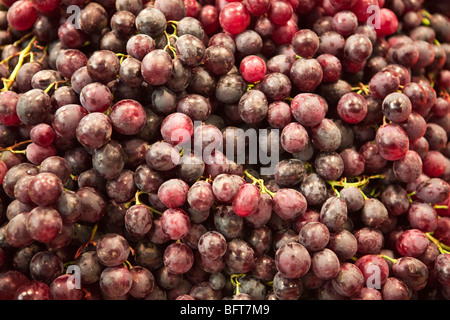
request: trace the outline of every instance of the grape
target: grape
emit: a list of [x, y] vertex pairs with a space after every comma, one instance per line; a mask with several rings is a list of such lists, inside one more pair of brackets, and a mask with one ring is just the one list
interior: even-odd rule
[[356, 187], [350, 186], [340, 191], [341, 198], [346, 202], [348, 212], [354, 212], [358, 211], [364, 206], [365, 202], [364, 196], [363, 195], [361, 191]]
[[275, 254], [275, 265], [278, 271], [285, 277], [291, 279], [297, 279], [304, 275], [309, 269], [311, 265], [311, 260], [310, 256], [308, 252], [304, 246], [298, 243], [288, 243], [278, 248]]
[[107, 116], [102, 113], [98, 112], [94, 112], [88, 114], [81, 118], [76, 128], [76, 135], [77, 139], [83, 146], [95, 149], [99, 149], [107, 144], [111, 137], [112, 131], [112, 125], [110, 120]]
[[345, 262], [341, 264], [340, 269], [336, 276], [332, 280], [332, 286], [337, 292], [339, 294], [346, 297], [350, 297], [357, 293], [361, 290], [364, 285], [364, 277], [362, 273], [358, 267], [350, 263]]
[[166, 248], [164, 252], [163, 258], [164, 264], [167, 268], [169, 272], [176, 274], [183, 274], [187, 272], [192, 266], [194, 262], [194, 255], [190, 247], [183, 243], [173, 243]]
[[413, 257], [400, 257], [397, 261], [392, 267], [393, 273], [396, 277], [403, 281], [407, 286], [413, 287], [420, 286], [428, 280], [428, 270], [425, 264], [419, 260]]
[[301, 193], [294, 189], [290, 188], [281, 188], [275, 195], [273, 201], [273, 209], [277, 215], [281, 218], [285, 220], [292, 220], [301, 216], [306, 212], [307, 203], [305, 197]]
[[295, 96], [290, 105], [291, 106], [292, 116], [301, 124], [305, 126], [315, 126], [320, 124], [325, 117], [328, 107], [326, 101], [319, 96], [315, 94], [311, 93], [302, 93]]
[[177, 56], [183, 64], [190, 67], [194, 67], [199, 65], [203, 59], [206, 50], [205, 46], [201, 41], [201, 39], [189, 34], [184, 34], [179, 37], [175, 45]]
[[16, 1], [9, 7], [7, 15], [7, 19], [9, 24], [15, 29], [20, 31], [24, 31], [32, 27], [38, 16], [38, 12], [34, 5], [30, 2], [24, 1]]
[[385, 159], [390, 161], [394, 161], [399, 160], [403, 158], [407, 152], [409, 147], [409, 140], [406, 134], [401, 127], [393, 123], [389, 123], [384, 126], [380, 127], [377, 131], [376, 136], [376, 142], [378, 149], [380, 155]]
[[354, 235], [356, 239], [357, 243], [357, 252], [362, 255], [369, 254], [378, 254], [383, 246], [385, 241], [384, 236], [381, 231], [381, 230], [377, 228], [363, 227], [355, 232]]
[[315, 276], [322, 280], [330, 280], [334, 278], [338, 273], [340, 269], [340, 262], [338, 256], [331, 250], [325, 247], [324, 249], [317, 251], [312, 254], [311, 265], [311, 269]]
[[313, 56], [319, 48], [319, 37], [311, 30], [307, 29], [303, 29], [296, 32], [292, 40], [292, 44], [294, 52], [298, 55], [305, 58], [309, 58]]
[[120, 265], [127, 259], [130, 252], [130, 248], [127, 240], [123, 237], [117, 234], [109, 233], [101, 237], [98, 242], [96, 248], [96, 255], [100, 263], [105, 266], [110, 267], [115, 267]]
[[[446, 246], [450, 246], [449, 180], [450, 176], [449, 105], [446, 92], [450, 90], [449, 54], [450, 24], [443, 5], [412, 0], [270, 0], [158, 0], [147, 3], [136, 0], [86, 2], [82, 0], [1, 0], [5, 10], [0, 11], [1, 78], [0, 109], [0, 177], [3, 193], [0, 197], [0, 297], [8, 299], [93, 300], [424, 300], [449, 299]], [[71, 266], [80, 266], [80, 284], [73, 280]], [[373, 278], [373, 266], [380, 269], [379, 279]], [[69, 283], [82, 285], [73, 291]]]
[[13, 300], [50, 300], [51, 298], [50, 287], [46, 283], [37, 280], [33, 280], [18, 287], [16, 292], [15, 292]]
[[317, 157], [314, 161], [314, 166], [318, 175], [326, 180], [338, 180], [342, 175], [344, 171], [344, 167], [345, 165], [343, 160], [337, 152], [332, 151], [330, 152], [320, 152]]
[[236, 193], [233, 199], [232, 204], [233, 211], [238, 215], [242, 217], [247, 217], [255, 213], [258, 208], [261, 199], [260, 190], [256, 186], [252, 184], [246, 183], [239, 188]]
[[154, 276], [151, 271], [144, 267], [140, 266], [136, 266], [130, 270], [131, 275], [132, 273], [133, 282], [131, 287], [129, 291], [130, 295], [136, 298], [144, 298], [152, 292], [155, 287], [155, 280]]
[[100, 174], [100, 176], [106, 179], [112, 179], [117, 178], [125, 165], [125, 158], [126, 156], [121, 145], [115, 140], [111, 140], [99, 148], [94, 150], [92, 161], [92, 165], [95, 170]]
[[426, 235], [421, 231], [417, 229], [410, 229], [404, 231], [396, 241], [396, 247], [398, 252], [403, 256], [416, 257], [423, 253], [427, 248], [428, 243], [428, 239]]
[[182, 180], [178, 179], [170, 179], [170, 180], [163, 182], [158, 189], [158, 197], [163, 205], [169, 208], [177, 208], [182, 206], [186, 203], [188, 195], [189, 190], [189, 186]]
[[307, 249], [310, 251], [318, 251], [324, 249], [328, 243], [330, 237], [330, 233], [327, 227], [323, 223], [317, 222], [308, 222], [300, 229], [299, 236], [299, 243], [303, 245]]
[[397, 73], [387, 70], [383, 70], [376, 73], [371, 79], [369, 83], [370, 92], [377, 98], [384, 99], [388, 95], [393, 92], [397, 91], [400, 84], [400, 79]]
[[258, 82], [263, 78], [266, 73], [266, 65], [264, 61], [259, 57], [255, 55], [247, 55], [241, 62], [239, 68], [243, 78], [248, 82]]
[[367, 103], [365, 99], [361, 95], [357, 93], [348, 93], [343, 95], [339, 101], [337, 108], [338, 113], [342, 120], [348, 123], [358, 123], [362, 121], [365, 117], [367, 113]]
[[153, 223], [151, 211], [144, 205], [133, 205], [126, 211], [124, 219], [125, 223], [125, 227], [127, 231], [137, 237], [142, 237], [146, 235], [150, 230]]
[[450, 192], [450, 188], [447, 182], [439, 178], [431, 178], [419, 184], [416, 189], [416, 194], [417, 198], [425, 202], [434, 204], [442, 202], [446, 200]]
[[118, 57], [112, 51], [108, 50], [101, 50], [96, 52], [88, 59], [87, 66], [87, 70], [92, 79], [99, 82], [106, 83], [114, 79], [119, 73], [120, 65]]
[[129, 292], [133, 284], [133, 280], [131, 272], [126, 268], [122, 266], [106, 267], [102, 272], [99, 281], [100, 287], [103, 292], [109, 296], [114, 297], [119, 297], [123, 296]]
[[[381, 257], [377, 255], [369, 254], [361, 257], [356, 260], [355, 265], [359, 268], [362, 273], [364, 277], [364, 282], [366, 286], [375, 289], [380, 289], [386, 282], [389, 275], [389, 267], [386, 261]], [[374, 274], [374, 270], [376, 270], [378, 276], [380, 277], [374, 280], [371, 276]]]
[[155, 49], [146, 54], [142, 60], [141, 69], [142, 76], [145, 82], [151, 85], [161, 85], [168, 81], [171, 75], [173, 67], [172, 64], [172, 60], [169, 54], [164, 51], [159, 49]]
[[355, 150], [350, 148], [346, 148], [339, 153], [339, 155], [344, 163], [344, 168], [343, 175], [349, 177], [357, 176], [364, 172], [365, 162], [365, 161], [363, 157], [359, 152]]
[[19, 248], [20, 247], [25, 247], [31, 244], [34, 240], [29, 233], [26, 226], [26, 222], [28, 218], [29, 212], [23, 212], [18, 214], [11, 219], [6, 226], [5, 233], [5, 237], [6, 241], [10, 246]]
[[322, 80], [323, 76], [323, 72], [322, 68], [317, 60], [312, 58], [310, 59], [304, 58], [306, 59], [300, 59], [295, 61], [292, 66], [290, 70], [290, 78], [294, 87], [301, 91], [306, 92], [312, 92], [318, 87]]
[[175, 240], [181, 239], [186, 236], [189, 230], [191, 224], [188, 216], [186, 212], [181, 209], [177, 208], [170, 208], [165, 210], [161, 217], [161, 226], [164, 233], [169, 236], [170, 239]]
[[342, 138], [340, 130], [337, 126], [332, 120], [328, 118], [323, 118], [320, 123], [316, 125], [311, 127], [311, 135], [310, 133], [311, 141], [314, 146], [325, 152], [329, 152], [337, 150], [341, 142]]
[[57, 202], [61, 196], [63, 192], [63, 184], [60, 178], [53, 173], [45, 172], [41, 172], [32, 178], [28, 186], [28, 193], [31, 201], [38, 205], [43, 206], [49, 206]]
[[208, 231], [201, 236], [198, 241], [198, 249], [201, 255], [211, 260], [216, 260], [225, 255], [227, 248], [227, 242], [225, 237], [220, 233], [216, 231]]
[[385, 208], [386, 208], [390, 215], [398, 216], [403, 214], [407, 212], [410, 207], [410, 202], [409, 197], [405, 189], [399, 185], [389, 185], [383, 192], [381, 196], [381, 201]]
[[40, 251], [33, 256], [30, 262], [30, 274], [33, 280], [41, 281], [47, 284], [47, 285], [51, 285], [54, 280], [62, 274], [63, 270], [63, 265], [61, 259], [56, 255], [48, 251]]
[[237, 273], [245, 273], [253, 269], [255, 263], [254, 258], [254, 251], [247, 242], [241, 239], [236, 238], [231, 240], [227, 243], [227, 251], [224, 256], [226, 264], [229, 268]]
[[161, 134], [165, 140], [173, 145], [182, 144], [188, 142], [190, 138], [193, 134], [194, 129], [193, 126], [193, 122], [190, 117], [183, 113], [179, 112], [175, 112], [167, 116], [163, 121], [161, 125]]
[[62, 219], [59, 213], [55, 210], [50, 207], [36, 207], [29, 212], [26, 219], [26, 229], [30, 236], [35, 240], [45, 243], [49, 242], [54, 239], [58, 236], [62, 229]]
[[250, 14], [244, 4], [238, 2], [234, 3], [227, 4], [220, 12], [219, 17], [220, 26], [227, 32], [231, 34], [237, 34], [245, 30], [250, 23], [250, 18], [251, 20]]
[[336, 57], [330, 54], [325, 53], [318, 56], [317, 59], [321, 66], [323, 71], [323, 77], [322, 82], [325, 83], [332, 83], [339, 80], [340, 77], [342, 72], [342, 65], [339, 59]]
[[177, 112], [184, 114], [190, 117], [194, 121], [204, 121], [208, 118], [211, 113], [212, 108], [210, 102], [206, 98], [201, 95], [195, 94], [190, 94], [178, 100], [176, 107]]
[[435, 261], [435, 267], [437, 274], [438, 280], [441, 284], [446, 285], [448, 284], [449, 278], [448, 265], [449, 267], [449, 255], [447, 254], [439, 254]]
[[245, 123], [257, 123], [262, 121], [266, 117], [268, 110], [268, 102], [267, 98], [263, 92], [257, 89], [253, 89], [243, 94], [239, 101], [238, 106], [238, 111], [241, 118]]
[[36, 88], [26, 92], [20, 96], [17, 102], [16, 109], [17, 115], [21, 122], [28, 125], [33, 125], [38, 124], [44, 121], [46, 114], [50, 111], [51, 105], [50, 98], [48, 94], [42, 90]]

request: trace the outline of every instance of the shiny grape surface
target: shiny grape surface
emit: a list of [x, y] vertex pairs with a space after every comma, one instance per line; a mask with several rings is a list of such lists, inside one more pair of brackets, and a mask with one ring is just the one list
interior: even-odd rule
[[108, 0], [1, 0], [0, 17], [0, 300], [450, 300], [450, 6], [448, 1], [378, 0]]

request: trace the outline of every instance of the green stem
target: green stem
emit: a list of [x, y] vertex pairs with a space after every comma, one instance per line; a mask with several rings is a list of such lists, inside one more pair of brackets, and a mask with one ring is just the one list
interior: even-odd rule
[[262, 193], [266, 193], [270, 195], [273, 198], [275, 195], [275, 193], [271, 192], [264, 184], [264, 180], [262, 179], [258, 179], [256, 178], [247, 171], [249, 170], [245, 170], [244, 173], [244, 174], [252, 180], [253, 184], [258, 184]]
[[360, 190], [361, 194], [362, 194], [364, 199], [367, 200], [368, 198], [362, 190]]
[[[15, 153], [21, 153], [20, 151], [14, 150], [16, 148], [20, 146], [25, 144], [33, 142], [30, 140], [25, 140], [27, 141], [22, 141], [14, 144], [14, 145], [8, 147], [4, 147], [0, 148], [0, 152], [3, 151], [9, 151]], [[26, 150], [21, 150], [24, 151]]]
[[450, 247], [449, 247], [442, 243], [432, 235], [432, 232], [427, 232], [426, 235], [430, 241], [436, 245], [438, 249], [441, 254], [444, 253], [450, 253], [450, 250], [449, 252]]
[[347, 178], [342, 178], [342, 179], [338, 181], [330, 180], [326, 180], [326, 182], [332, 186], [343, 187], [343, 188], [354, 187], [362, 187], [369, 183], [371, 181], [369, 180], [378, 179], [382, 179], [386, 177], [383, 175], [374, 175], [372, 176], [363, 176], [359, 181], [355, 182], [347, 182]]
[[8, 79], [3, 79], [3, 82], [4, 86], [1, 91], [8, 91], [12, 85], [16, 77], [18, 72], [22, 66], [24, 62], [25, 58], [26, 55], [30, 52], [33, 45], [36, 40], [36, 36], [34, 36], [29, 42], [27, 46], [22, 50], [19, 56], [18, 62], [15, 67], [13, 71], [10, 75]]
[[123, 266], [128, 269], [131, 270], [133, 267], [129, 261], [127, 260], [126, 260], [123, 262]]
[[380, 254], [379, 257], [381, 257], [393, 263], [394, 264], [395, 264], [399, 261], [396, 259], [394, 259], [388, 256]]
[[232, 284], [235, 289], [235, 295], [237, 295], [241, 292], [239, 292], [239, 288], [241, 284], [239, 281], [239, 279], [247, 275], [245, 274], [232, 274], [230, 278], [230, 280]]
[[[142, 194], [147, 194], [147, 193], [140, 190], [138, 190], [135, 195], [134, 201], [136, 204], [137, 205], [142, 205], [148, 208], [152, 213], [155, 213], [162, 216], [163, 212], [159, 211], [160, 210], [155, 209], [152, 207], [145, 204], [140, 201], [139, 196]], [[129, 203], [133, 202], [133, 200], [132, 199]]]
[[411, 204], [413, 202], [413, 198], [412, 198], [416, 193], [416, 191], [414, 191], [410, 193], [409, 192], [408, 197]]

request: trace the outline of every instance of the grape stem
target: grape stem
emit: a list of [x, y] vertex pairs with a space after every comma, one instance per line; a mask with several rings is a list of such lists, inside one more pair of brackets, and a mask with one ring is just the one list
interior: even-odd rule
[[438, 249], [441, 254], [446, 253], [450, 253], [450, 247], [448, 246], [447, 246], [434, 237], [432, 232], [427, 232], [426, 235], [430, 241], [436, 245]]
[[48, 93], [54, 86], [56, 90], [57, 89], [59, 84], [66, 83], [68, 82], [66, 80], [62, 80], [60, 81], [56, 81], [51, 83], [44, 91], [44, 92]]
[[132, 264], [127, 260], [125, 260], [122, 265], [126, 268], [130, 270], [133, 268]]
[[17, 52], [9, 56], [0, 62], [2, 64], [6, 65], [7, 62], [13, 58], [20, 55], [20, 52]]
[[359, 82], [358, 85], [359, 86], [351, 87], [351, 91], [355, 91], [359, 94], [365, 93], [363, 94], [368, 95], [370, 94], [369, 86], [364, 84], [361, 82]]
[[357, 182], [347, 182], [347, 177], [343, 178], [338, 181], [331, 180], [327, 180], [325, 181], [333, 187], [341, 187], [345, 188], [352, 187], [362, 187], [366, 185], [371, 181], [369, 180], [378, 179], [383, 179], [387, 177], [384, 175], [374, 175], [372, 176], [363, 176], [363, 178], [359, 177]]
[[382, 254], [378, 255], [378, 256], [387, 260], [393, 263], [394, 264], [395, 264], [399, 261], [396, 259], [394, 259], [386, 255], [383, 255]]
[[239, 281], [239, 279], [247, 275], [245, 274], [233, 274], [230, 276], [230, 280], [232, 284], [235, 289], [235, 295], [237, 295], [241, 292], [239, 292], [239, 288], [241, 284]]
[[142, 205], [146, 207], [150, 210], [152, 214], [155, 213], [159, 215], [160, 215], [164, 214], [160, 211], [152, 207], [147, 205], [140, 201], [139, 196], [142, 194], [148, 194], [148, 193], [138, 190], [135, 195], [134, 199], [127, 203], [128, 207], [126, 208], [130, 208], [129, 207], [133, 201], [138, 205]]
[[244, 172], [245, 176], [246, 176], [252, 180], [254, 185], [258, 184], [261, 192], [269, 194], [272, 198], [275, 196], [275, 193], [271, 192], [264, 184], [264, 180], [262, 179], [258, 179], [256, 178], [247, 171], [249, 170], [245, 170]]
[[410, 193], [409, 192], [408, 197], [411, 204], [413, 201], [413, 197], [416, 193], [416, 191], [414, 191]]
[[20, 146], [25, 144], [33, 142], [31, 140], [27, 140], [25, 141], [17, 142], [13, 145], [12, 146], [4, 147], [0, 148], [0, 152], [3, 151], [9, 151], [13, 153], [25, 153], [25, 150], [13, 150], [16, 148]]
[[27, 39], [33, 35], [33, 32], [31, 32], [26, 34], [18, 40], [13, 43], [14, 46], [17, 46]]
[[98, 223], [96, 223], [93, 228], [91, 234], [89, 241], [85, 244], [81, 246], [80, 247], [77, 251], [75, 255], [75, 259], [77, 259], [90, 244], [94, 245], [94, 246], [98, 245], [94, 241], [95, 234], [97, 233], [98, 227]]
[[8, 91], [12, 85], [16, 77], [19, 70], [22, 66], [24, 62], [26, 55], [30, 52], [32, 47], [36, 40], [36, 36], [34, 36], [29, 42], [27, 46], [21, 51], [19, 57], [18, 62], [15, 67], [13, 71], [10, 75], [8, 79], [2, 78], [4, 86], [1, 91]]
[[[174, 37], [175, 39], [179, 38], [174, 34], [169, 35], [165, 30], [164, 32], [165, 37], [166, 35], [167, 44], [164, 48], [163, 50], [166, 51], [166, 49], [169, 49], [172, 53], [174, 56], [174, 58], [177, 58], [176, 50], [175, 49], [170, 43], [170, 38]], [[175, 31], [176, 33], [176, 30]]]

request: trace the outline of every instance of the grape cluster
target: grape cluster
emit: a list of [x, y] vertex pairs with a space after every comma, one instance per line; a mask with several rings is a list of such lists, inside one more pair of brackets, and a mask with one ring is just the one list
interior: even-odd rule
[[[1, 0], [0, 17], [0, 184], [0, 300], [427, 300], [450, 299], [450, 6], [448, 1], [392, 0]], [[262, 152], [277, 163], [251, 158]]]

